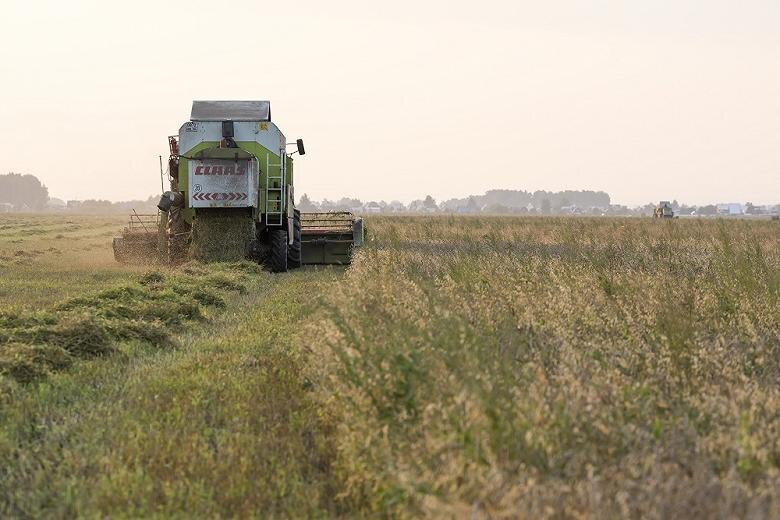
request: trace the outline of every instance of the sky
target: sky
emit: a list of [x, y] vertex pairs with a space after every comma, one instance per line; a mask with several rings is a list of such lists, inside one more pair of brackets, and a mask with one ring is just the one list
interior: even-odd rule
[[780, 203], [780, 3], [776, 0], [570, 0], [396, 1], [379, 3], [351, 0], [278, 2], [177, 0], [147, 2], [0, 0], [0, 172], [34, 173], [59, 199], [141, 199], [160, 192], [159, 155], [167, 155], [167, 140], [189, 116], [192, 99], [269, 99], [274, 121], [290, 140], [304, 138], [308, 154], [295, 160], [296, 195], [306, 193], [313, 199], [352, 197], [408, 201], [430, 194], [438, 200], [477, 194], [493, 188], [535, 190], [591, 189], [608, 191], [615, 203], [637, 205], [669, 198], [692, 204], [727, 202]]

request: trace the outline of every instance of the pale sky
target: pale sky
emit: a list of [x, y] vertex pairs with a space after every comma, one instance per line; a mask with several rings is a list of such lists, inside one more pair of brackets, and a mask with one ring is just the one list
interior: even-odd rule
[[308, 154], [296, 160], [296, 194], [308, 193], [314, 199], [354, 196], [364, 199], [409, 200], [431, 194], [438, 200], [481, 193], [488, 189], [600, 189], [611, 193], [614, 202], [632, 205], [671, 198], [694, 204], [730, 201], [780, 203], [780, 3], [776, 0], [551, 0], [415, 1], [371, 2], [351, 0], [275, 2], [247, 1], [73, 1], [0, 0], [0, 171], [37, 175], [57, 198], [141, 199], [160, 191], [158, 156], [167, 153], [167, 139], [188, 118], [192, 99], [271, 99], [273, 119], [290, 140], [303, 136]]

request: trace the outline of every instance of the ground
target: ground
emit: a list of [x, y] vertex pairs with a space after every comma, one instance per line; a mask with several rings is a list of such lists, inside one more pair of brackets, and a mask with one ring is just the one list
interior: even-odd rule
[[68, 516], [447, 517], [779, 517], [780, 505], [780, 229], [775, 221], [464, 217], [370, 218], [368, 240], [351, 267], [313, 267], [273, 276], [248, 263], [187, 264], [176, 270], [155, 266], [119, 266], [111, 258], [110, 237], [122, 224], [119, 218], [0, 215], [0, 515], [13, 517]]

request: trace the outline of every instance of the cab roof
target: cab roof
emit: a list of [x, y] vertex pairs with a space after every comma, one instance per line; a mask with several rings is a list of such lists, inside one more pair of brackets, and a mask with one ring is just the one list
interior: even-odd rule
[[192, 103], [190, 121], [271, 121], [270, 101], [217, 101], [197, 100]]

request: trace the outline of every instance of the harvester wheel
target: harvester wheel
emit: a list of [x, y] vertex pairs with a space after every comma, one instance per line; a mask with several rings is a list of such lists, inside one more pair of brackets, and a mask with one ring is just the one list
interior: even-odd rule
[[288, 269], [288, 246], [287, 231], [284, 229], [273, 229], [269, 232], [270, 242], [270, 250], [267, 262], [270, 269], [273, 273], [286, 272]]
[[293, 243], [288, 248], [287, 259], [288, 267], [291, 269], [299, 268], [302, 266], [301, 245], [301, 215], [299, 210], [295, 209], [294, 211], [293, 226]]

